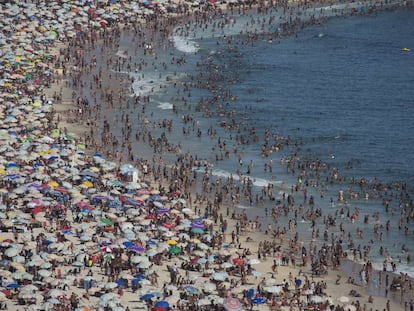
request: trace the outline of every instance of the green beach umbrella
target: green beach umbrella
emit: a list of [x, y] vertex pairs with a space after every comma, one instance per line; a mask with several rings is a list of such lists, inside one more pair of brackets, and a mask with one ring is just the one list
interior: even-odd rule
[[59, 129], [56, 129], [52, 130], [50, 135], [53, 136], [59, 136], [60, 134], [60, 130]]
[[193, 233], [199, 234], [203, 234], [204, 232], [204, 230], [200, 228], [192, 228], [191, 231]]
[[179, 254], [181, 251], [181, 249], [177, 247], [173, 247], [169, 249], [169, 253], [172, 254]]
[[105, 224], [105, 225], [112, 226], [113, 224], [113, 223], [110, 219], [106, 218], [102, 217], [104, 218], [101, 218], [101, 222]]
[[78, 149], [85, 150], [86, 148], [87, 147], [83, 144], [78, 144], [77, 147]]
[[116, 180], [112, 180], [111, 182], [113, 186], [118, 187], [124, 186], [123, 185], [120, 181]]

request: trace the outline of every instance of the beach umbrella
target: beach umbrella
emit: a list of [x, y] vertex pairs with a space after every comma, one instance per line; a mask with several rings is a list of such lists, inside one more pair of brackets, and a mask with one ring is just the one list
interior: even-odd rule
[[[12, 267], [13, 265], [15, 269], [24, 271], [25, 269], [21, 264], [25, 263], [26, 262], [26, 258], [24, 256], [18, 255], [12, 258], [13, 261], [11, 265]], [[19, 266], [16, 264], [20, 264], [21, 265]], [[15, 264], [17, 266], [14, 266]]]
[[[21, 256], [15, 256], [17, 257], [13, 257], [13, 262], [10, 263], [10, 266], [14, 268], [14, 269], [20, 271], [24, 271], [22, 272], [26, 271], [25, 267], [21, 264], [25, 262], [24, 261], [20, 261], [20, 257], [23, 257]], [[19, 261], [14, 261], [15, 259], [19, 258]]]
[[38, 271], [38, 273], [41, 277], [46, 278], [52, 275], [52, 271], [48, 270], [42, 269]]
[[226, 311], [241, 311], [242, 309], [242, 305], [238, 298], [230, 297], [226, 297], [223, 302], [223, 306]]
[[175, 240], [169, 239], [168, 241], [167, 239], [167, 244], [172, 245], [177, 245], [178, 242]]
[[147, 293], [149, 294], [142, 295], [140, 298], [140, 300], [144, 301], [149, 300], [150, 300], [155, 297], [152, 293]]
[[167, 308], [165, 309], [169, 308], [169, 302], [164, 300], [160, 300], [162, 301], [157, 301], [154, 305], [154, 307]]
[[313, 290], [311, 289], [306, 289], [308, 290], [304, 290], [302, 293], [305, 295], [312, 295], [313, 294]]
[[183, 289], [187, 292], [191, 294], [196, 295], [200, 294], [200, 291], [195, 287], [191, 285], [187, 285], [183, 286]]
[[131, 247], [135, 245], [133, 242], [129, 241], [125, 241], [121, 243], [123, 244], [123, 245], [128, 248], [129, 247]]
[[348, 304], [344, 306], [344, 311], [356, 311], [356, 306], [352, 304]]
[[203, 289], [207, 292], [210, 293], [216, 290], [216, 284], [209, 282], [205, 282], [207, 283], [202, 284]]
[[112, 248], [108, 246], [105, 246], [100, 249], [105, 253], [109, 253], [112, 252]]
[[197, 248], [202, 250], [206, 250], [210, 249], [210, 246], [204, 243], [198, 243], [197, 246]]
[[97, 178], [98, 176], [98, 174], [94, 172], [90, 169], [85, 169], [78, 174], [81, 176], [86, 176], [94, 178]]
[[253, 265], [259, 264], [262, 262], [258, 259], [253, 258], [255, 259], [250, 259], [249, 262], [252, 266]]
[[145, 251], [145, 247], [136, 245], [129, 247], [128, 250], [131, 251], [138, 253], [146, 252]]
[[172, 254], [179, 254], [181, 251], [181, 249], [177, 247], [173, 247], [169, 249], [169, 253]]
[[263, 287], [263, 291], [274, 294], [280, 294], [282, 292], [283, 288], [282, 286], [272, 285], [274, 286], [267, 286]]
[[24, 271], [16, 271], [11, 274], [10, 277], [15, 280], [33, 280], [33, 275], [30, 274]]
[[234, 264], [239, 265], [244, 265], [244, 259], [242, 258], [234, 258], [233, 261]]
[[252, 271], [252, 275], [257, 278], [258, 277], [259, 277], [263, 274], [261, 272], [257, 271]]
[[197, 251], [193, 251], [192, 253], [194, 256], [203, 257], [205, 256], [205, 253], [204, 252], [200, 250], [195, 250]]
[[190, 240], [190, 236], [186, 233], [179, 233], [179, 238], [181, 238], [185, 240]]
[[152, 264], [148, 261], [143, 261], [142, 263], [141, 261], [137, 267], [140, 269], [146, 269], [150, 267], [151, 265]]
[[265, 302], [264, 298], [260, 297], [255, 297], [257, 298], [254, 298], [250, 301], [254, 304], [264, 304]]
[[345, 296], [340, 296], [338, 299], [339, 302], [344, 303], [348, 303], [350, 301], [349, 297]]
[[83, 267], [84, 265], [84, 263], [80, 261], [74, 261], [72, 264], [72, 266], [79, 267]]
[[228, 262], [225, 262], [220, 265], [220, 267], [224, 268], [222, 269], [227, 269], [233, 267], [234, 265]]
[[320, 303], [324, 301], [323, 297], [322, 297], [318, 295], [314, 295], [310, 297], [311, 302], [318, 303]]
[[197, 305], [201, 307], [203, 306], [207, 306], [211, 304], [211, 300], [210, 300], [207, 298], [202, 298], [204, 299], [200, 299], [197, 301]]
[[159, 253], [160, 252], [155, 251], [157, 250], [150, 249], [152, 250], [148, 250], [146, 253], [147, 256], [152, 257]]
[[192, 233], [199, 234], [203, 234], [204, 232], [204, 230], [200, 228], [192, 228], [191, 231]]
[[104, 295], [100, 296], [100, 301], [110, 301], [114, 300], [119, 299], [119, 295], [115, 293], [111, 292], [110, 293], [102, 294]]
[[18, 283], [10, 283], [6, 285], [7, 288], [12, 289], [16, 289], [20, 287]]
[[204, 229], [205, 227], [205, 226], [202, 222], [196, 221], [191, 223], [192, 228], [197, 228]]
[[228, 273], [223, 271], [219, 272], [214, 272], [211, 276], [212, 279], [216, 281], [223, 281], [228, 277]]
[[100, 285], [101, 288], [108, 289], [113, 289], [118, 287], [118, 284], [115, 282], [106, 282], [108, 283], [104, 283]]
[[4, 253], [7, 257], [11, 258], [19, 254], [20, 253], [20, 249], [15, 247], [11, 247], [7, 249], [6, 249]]
[[61, 290], [57, 289], [52, 289], [47, 293], [47, 297], [49, 297], [56, 298], [65, 296], [65, 292]]
[[277, 284], [277, 280], [273, 278], [267, 278], [265, 281], [265, 285], [268, 286], [272, 286]]
[[199, 258], [195, 261], [199, 264], [203, 264], [207, 263], [208, 260], [205, 258]]

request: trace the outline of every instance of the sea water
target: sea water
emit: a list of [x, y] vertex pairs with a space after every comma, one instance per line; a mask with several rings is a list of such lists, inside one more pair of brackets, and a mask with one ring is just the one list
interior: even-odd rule
[[[135, 55], [133, 60], [168, 64], [167, 68], [130, 73], [136, 79], [132, 86], [135, 94], [151, 96], [145, 111], [128, 111], [142, 121], [144, 117], [153, 120], [171, 119], [174, 123], [173, 131], [166, 134], [171, 142], [180, 146], [181, 153], [189, 152], [212, 164], [210, 171], [213, 178], [225, 180], [231, 175], [236, 183], [241, 181], [239, 175], [248, 176], [253, 182], [255, 193], [259, 193], [262, 187], [273, 184], [278, 200], [282, 200], [282, 182], [286, 187], [287, 194], [298, 181], [298, 175], [289, 173], [279, 162], [295, 153], [300, 157], [323, 162], [331, 168], [335, 167], [346, 180], [342, 183], [326, 183], [323, 189], [308, 187], [308, 195], [315, 195], [315, 206], [323, 209], [324, 215], [335, 215], [337, 226], [328, 228], [329, 234], [338, 232], [341, 221], [352, 235], [356, 246], [370, 245], [372, 249], [369, 257], [380, 270], [384, 257], [379, 255], [379, 247], [383, 246], [395, 260], [402, 260], [397, 269], [414, 274], [414, 262], [406, 263], [407, 254], [414, 255], [413, 222], [406, 224], [409, 228], [408, 237], [397, 226], [400, 214], [396, 197], [400, 191], [393, 189], [392, 210], [386, 214], [381, 197], [374, 199], [375, 190], [367, 201], [363, 193], [359, 199], [338, 202], [338, 192], [353, 189], [359, 192], [358, 186], [350, 183], [351, 179], [380, 183], [406, 182], [412, 197], [414, 184], [414, 123], [412, 119], [414, 115], [414, 9], [405, 8], [400, 10], [384, 11], [371, 14], [324, 19], [320, 24], [306, 27], [292, 36], [285, 36], [279, 24], [287, 20], [290, 16], [281, 10], [269, 12], [265, 17], [274, 16], [280, 23], [261, 25], [260, 20], [264, 15], [226, 15], [211, 21], [206, 29], [189, 24], [179, 25], [171, 34], [165, 50], [156, 49], [156, 59], [150, 55]], [[258, 216], [264, 229], [270, 224], [274, 227], [286, 227], [291, 215], [274, 220], [265, 216], [265, 207], [270, 211], [275, 205], [275, 201], [267, 201], [263, 207], [243, 201], [236, 208], [238, 212], [246, 212], [252, 217]], [[289, 139], [290, 145], [268, 156], [262, 156], [261, 151], [265, 129], [279, 137]], [[311, 239], [311, 223], [298, 217], [296, 229], [307, 246]], [[190, 87], [186, 93], [173, 86], [193, 82], [192, 76], [206, 82], [208, 76], [216, 85]], [[253, 128], [260, 140], [243, 145], [236, 144], [236, 137], [250, 132]], [[372, 231], [375, 224], [384, 225], [389, 219], [392, 231], [385, 233], [381, 243]], [[353, 224], [346, 214], [342, 216], [338, 212], [346, 203], [352, 213], [357, 208], [361, 215]], [[202, 98], [205, 102], [215, 97], [215, 101], [208, 108], [215, 113], [206, 118], [206, 108], [195, 110]], [[328, 17], [333, 17], [332, 8], [325, 7], [326, 11], [309, 9], [300, 14], [307, 16], [318, 13]], [[120, 50], [134, 50], [129, 36], [123, 35], [120, 42]], [[230, 149], [230, 157], [226, 158], [217, 144], [218, 137]], [[363, 224], [363, 215], [379, 213], [377, 222], [371, 218], [368, 224]], [[135, 148], [137, 155], [152, 156], [152, 149]], [[156, 137], [166, 130], [155, 126], [151, 133]], [[186, 124], [182, 122], [182, 115], [191, 115], [194, 121]], [[356, 228], [364, 230], [364, 237], [359, 240], [356, 236]], [[271, 159], [274, 163], [272, 172], [263, 168]], [[292, 193], [297, 197], [296, 207], [303, 197], [301, 191]], [[237, 130], [227, 131], [224, 124], [237, 125]], [[325, 228], [319, 219], [316, 226], [322, 234]], [[169, 154], [162, 155], [173, 164], [175, 156]], [[206, 134], [208, 128], [216, 131], [214, 138]], [[366, 9], [362, 4], [353, 3], [360, 12]], [[139, 130], [141, 123], [133, 123], [133, 131]], [[253, 163], [250, 174], [246, 172], [248, 163]], [[204, 134], [200, 137], [194, 134], [198, 128]], [[172, 56], [185, 62], [171, 62]], [[257, 34], [255, 42], [246, 39]], [[412, 48], [410, 52], [403, 52], [404, 47]], [[238, 156], [231, 151], [238, 147]], [[336, 8], [340, 11], [344, 9], [343, 5]], [[224, 100], [225, 94], [233, 95]], [[174, 115], [173, 106], [179, 112]], [[115, 129], [113, 135], [121, 135]], [[349, 247], [344, 240], [344, 248]]]

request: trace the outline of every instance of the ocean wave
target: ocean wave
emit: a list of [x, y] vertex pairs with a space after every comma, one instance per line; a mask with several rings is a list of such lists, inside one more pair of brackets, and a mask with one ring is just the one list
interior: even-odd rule
[[155, 75], [157, 74], [152, 74], [146, 73], [144, 77], [145, 78], [143, 78], [141, 73], [132, 73], [131, 71], [130, 76], [134, 78], [134, 82], [132, 84], [133, 93], [137, 95], [144, 95], [155, 94], [159, 89], [160, 91], [160, 86], [164, 83]]
[[198, 52], [200, 48], [198, 44], [199, 43], [197, 43], [191, 39], [184, 37], [176, 35], [171, 37], [171, 38], [174, 43], [175, 48], [180, 51], [189, 54], [194, 54]]
[[[250, 179], [252, 182], [253, 186], [260, 187], [266, 187], [270, 184], [276, 185], [280, 185], [283, 181], [278, 181], [261, 178], [245, 175], [246, 176], [242, 176], [242, 178], [245, 178], [245, 182], [246, 181]], [[238, 174], [233, 174], [225, 170], [217, 168], [216, 168], [212, 170], [212, 175], [219, 178], [223, 178], [228, 179], [231, 175], [233, 179], [235, 181], [243, 182], [240, 178], [241, 176], [237, 175]]]
[[160, 102], [157, 107], [163, 110], [172, 110], [173, 108], [173, 104], [172, 104], [168, 102]]

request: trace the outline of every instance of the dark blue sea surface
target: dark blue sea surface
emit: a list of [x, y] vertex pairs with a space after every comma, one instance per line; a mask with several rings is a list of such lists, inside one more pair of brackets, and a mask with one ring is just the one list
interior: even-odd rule
[[[136, 94], [150, 95], [150, 102], [145, 111], [128, 111], [140, 120], [172, 119], [174, 123], [173, 132], [166, 132], [165, 128], [152, 127], [151, 132], [156, 137], [165, 131], [170, 142], [181, 145], [181, 153], [189, 152], [212, 163], [211, 176], [225, 180], [231, 175], [238, 181], [238, 173], [246, 176], [248, 163], [253, 163], [249, 176], [253, 181], [255, 193], [260, 193], [261, 188], [271, 183], [275, 184], [277, 199], [282, 200], [282, 181], [288, 191], [296, 184], [301, 170], [297, 167], [295, 174], [287, 173], [286, 164], [281, 165], [280, 160], [295, 157], [321, 163], [330, 169], [317, 180], [316, 173], [308, 180], [318, 182], [318, 187], [308, 186], [308, 193], [315, 196], [315, 206], [323, 209], [324, 215], [332, 215], [337, 221], [336, 227], [329, 227], [329, 234], [338, 234], [341, 221], [352, 234], [356, 246], [369, 245], [372, 249], [369, 257], [380, 266], [384, 258], [377, 253], [381, 244], [392, 256], [401, 258], [400, 269], [414, 272], [413, 263], [406, 263], [407, 254], [414, 254], [413, 219], [397, 230], [401, 214], [399, 196], [403, 188], [408, 207], [414, 183], [414, 9], [404, 8], [365, 15], [327, 18], [317, 25], [305, 27], [294, 35], [281, 38], [273, 35], [280, 30], [277, 25], [268, 26], [251, 42], [246, 35], [246, 22], [258, 16], [238, 16], [219, 32], [190, 27], [185, 35], [177, 29], [166, 50], [157, 50], [157, 58], [139, 55], [135, 59], [168, 64], [168, 69], [148, 69], [133, 85]], [[263, 207], [242, 200], [236, 208], [239, 212], [243, 210], [253, 216], [259, 216], [263, 226], [286, 227], [291, 216], [281, 216], [277, 222], [265, 216], [265, 207], [271, 210], [275, 205], [275, 201], [266, 201]], [[283, 137], [284, 148], [264, 157], [261, 152], [266, 128], [273, 137]], [[302, 240], [309, 244], [312, 230], [309, 221], [298, 218], [297, 229]], [[337, 202], [338, 192], [342, 190], [347, 195], [350, 189], [360, 194], [358, 198]], [[120, 50], [133, 50], [130, 38], [125, 36], [121, 38]], [[357, 210], [361, 216], [353, 224], [347, 216], [347, 209], [352, 213]], [[380, 243], [373, 231], [377, 224], [385, 239]], [[371, 218], [368, 224], [363, 223], [363, 215], [378, 213], [378, 219]], [[218, 144], [218, 137], [230, 152], [228, 159]], [[173, 83], [189, 85], [187, 92], [173, 87]], [[136, 148], [137, 153], [152, 155], [152, 149]], [[338, 172], [343, 182], [331, 182], [334, 171]], [[242, 136], [248, 137], [249, 144], [239, 144], [236, 139]], [[391, 202], [387, 213], [382, 203], [384, 196]], [[356, 237], [357, 228], [362, 229], [365, 235], [360, 241]], [[182, 122], [182, 115], [191, 115], [192, 121], [186, 124]], [[272, 172], [263, 168], [271, 159], [274, 163]], [[296, 207], [303, 199], [302, 191], [297, 191]], [[326, 229], [320, 220], [316, 227], [322, 234]], [[384, 226], [389, 219], [392, 230], [386, 234]], [[250, 134], [253, 128], [259, 139], [255, 143]], [[362, 179], [368, 186], [362, 190], [357, 184]], [[135, 122], [134, 130], [141, 131], [142, 122]], [[207, 135], [208, 129], [215, 129], [215, 138]], [[223, 124], [232, 125], [238, 129], [228, 130]], [[163, 154], [165, 158], [175, 161], [173, 155]], [[186, 60], [178, 65], [171, 58]], [[281, 17], [281, 11], [267, 14]], [[197, 128], [202, 132], [201, 138], [196, 136]], [[171, 77], [171, 83], [166, 83], [166, 76]], [[228, 16], [222, 20], [231, 21], [233, 17]], [[369, 192], [369, 200], [365, 200], [365, 192]], [[179, 113], [172, 113], [173, 104]], [[243, 162], [243, 166], [239, 166], [239, 156]], [[213, 112], [206, 118], [207, 110]], [[404, 234], [406, 226], [410, 235]], [[195, 88], [194, 81], [201, 81]], [[344, 241], [344, 249], [349, 245]]]

